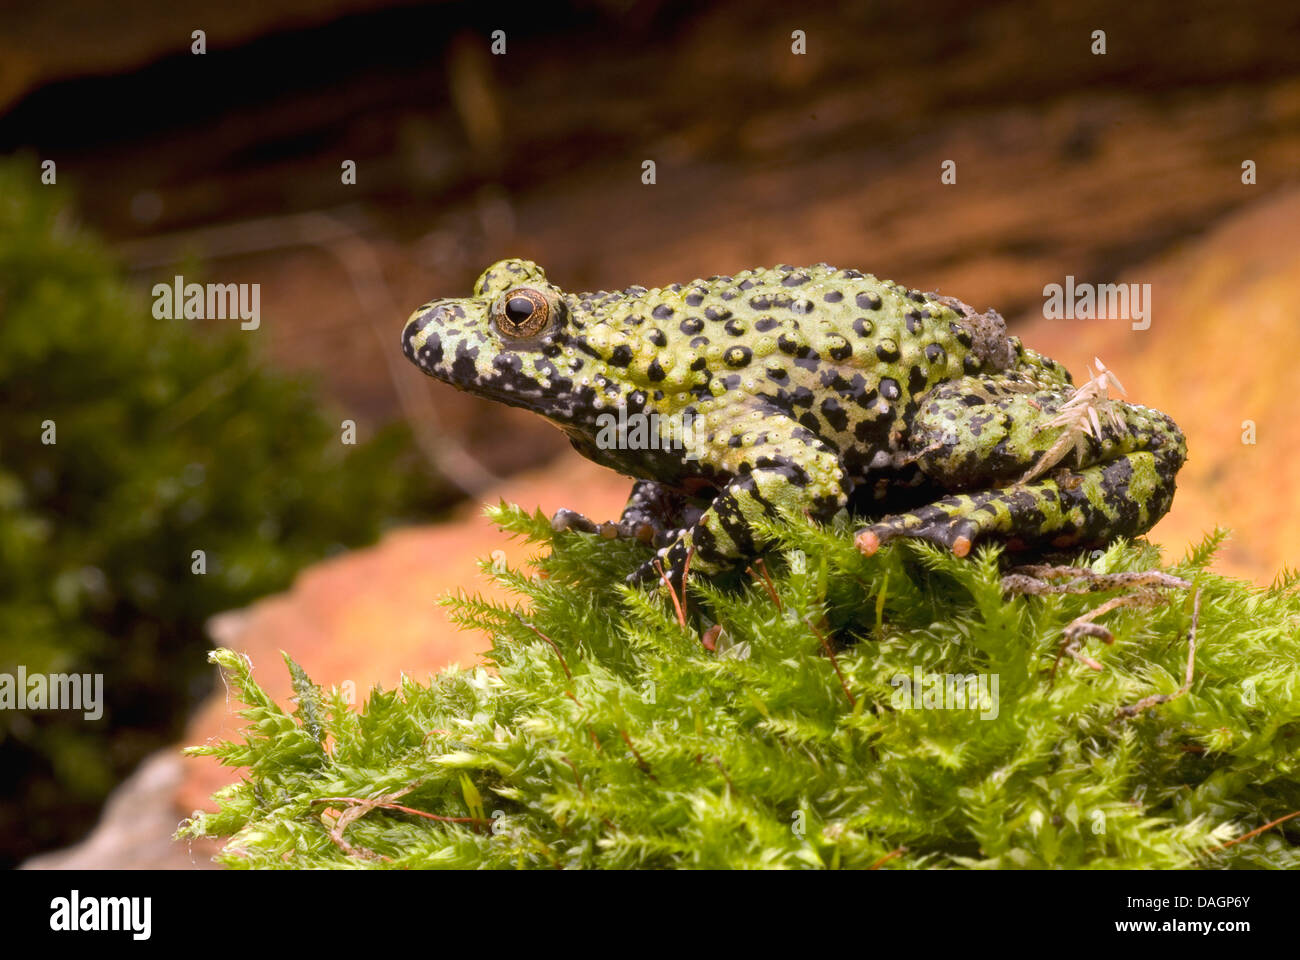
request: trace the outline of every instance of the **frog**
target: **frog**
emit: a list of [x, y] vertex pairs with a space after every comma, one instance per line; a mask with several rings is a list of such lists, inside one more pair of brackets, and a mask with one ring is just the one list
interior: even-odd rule
[[469, 296], [429, 300], [410, 314], [401, 333], [402, 350], [424, 373], [469, 393], [535, 412], [562, 430], [578, 453], [635, 480], [620, 520], [597, 523], [566, 508], [551, 518], [554, 529], [636, 539], [653, 552], [628, 578], [631, 584], [657, 580], [679, 585], [690, 572], [711, 577], [744, 568], [767, 549], [759, 520], [786, 513], [827, 524], [842, 516], [862, 518], [853, 542], [867, 556], [898, 539], [923, 541], [962, 557], [986, 542], [1015, 551], [1090, 549], [1147, 532], [1169, 509], [1186, 452], [1185, 438], [1170, 415], [1109, 395], [1119, 380], [1103, 366], [1078, 388], [1064, 366], [1022, 344], [995, 309], [978, 310], [953, 297], [914, 289], [857, 269], [783, 264], [650, 288], [634, 285], [619, 291], [565, 292], [532, 260], [513, 258], [495, 262], [478, 277]]

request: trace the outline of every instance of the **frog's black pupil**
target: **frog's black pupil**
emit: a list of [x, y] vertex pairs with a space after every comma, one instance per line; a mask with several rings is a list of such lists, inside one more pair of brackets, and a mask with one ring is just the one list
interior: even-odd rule
[[534, 310], [534, 304], [530, 299], [523, 297], [516, 297], [509, 300], [505, 306], [506, 317], [515, 324], [522, 324], [530, 318]]

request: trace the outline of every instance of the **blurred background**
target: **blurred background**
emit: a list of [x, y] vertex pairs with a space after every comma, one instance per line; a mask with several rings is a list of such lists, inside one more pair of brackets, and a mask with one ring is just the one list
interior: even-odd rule
[[[474, 562], [496, 550], [525, 558], [480, 518], [485, 500], [616, 515], [629, 483], [582, 460], [539, 418], [457, 393], [424, 377], [400, 355], [398, 332], [411, 309], [433, 296], [463, 295], [486, 264], [509, 255], [536, 259], [565, 290], [654, 286], [761, 265], [830, 261], [999, 310], [1026, 342], [1082, 374], [1096, 355], [1125, 382], [1130, 399], [1166, 410], [1186, 429], [1191, 453], [1172, 512], [1150, 536], [1176, 556], [1217, 525], [1233, 529], [1218, 569], [1265, 584], [1298, 558], [1300, 466], [1294, 359], [1300, 352], [1300, 7], [1293, 3], [1187, 2], [1160, 10], [1124, 1], [887, 2], [809, 9], [769, 2], [400, 3], [392, 0], [126, 1], [0, 4], [0, 671], [104, 673], [105, 716], [0, 710], [0, 864], [120, 866], [205, 866], [208, 851], [169, 844], [176, 822], [232, 776], [175, 750], [240, 726], [203, 656], [214, 641], [250, 652], [272, 692], [287, 692], [276, 651], [288, 650], [319, 683], [368, 687], [476, 659], [485, 638], [452, 630], [435, 601], [449, 589], [491, 590]], [[188, 282], [259, 283], [262, 323], [153, 319], [149, 291], [179, 274]], [[1045, 320], [1043, 286], [1075, 282], [1152, 284], [1150, 329], [1121, 320]], [[357, 444], [340, 443], [344, 420], [355, 424]], [[45, 421], [57, 424], [57, 444], [41, 443]], [[193, 574], [192, 551], [202, 549], [208, 572]]]

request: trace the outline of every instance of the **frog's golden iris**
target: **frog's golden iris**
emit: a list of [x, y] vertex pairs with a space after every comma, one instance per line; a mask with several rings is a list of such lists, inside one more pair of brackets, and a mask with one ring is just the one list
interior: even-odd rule
[[502, 295], [494, 312], [498, 327], [504, 335], [515, 338], [521, 338], [534, 336], [547, 325], [550, 313], [550, 306], [545, 296], [539, 291], [529, 288], [517, 288]]

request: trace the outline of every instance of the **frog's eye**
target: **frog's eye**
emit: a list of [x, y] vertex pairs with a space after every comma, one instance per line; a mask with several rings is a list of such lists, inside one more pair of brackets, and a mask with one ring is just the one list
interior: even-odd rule
[[505, 293], [498, 301], [494, 311], [496, 323], [501, 333], [509, 337], [518, 338], [533, 336], [547, 325], [551, 312], [548, 300], [541, 292], [531, 288], [516, 288]]

